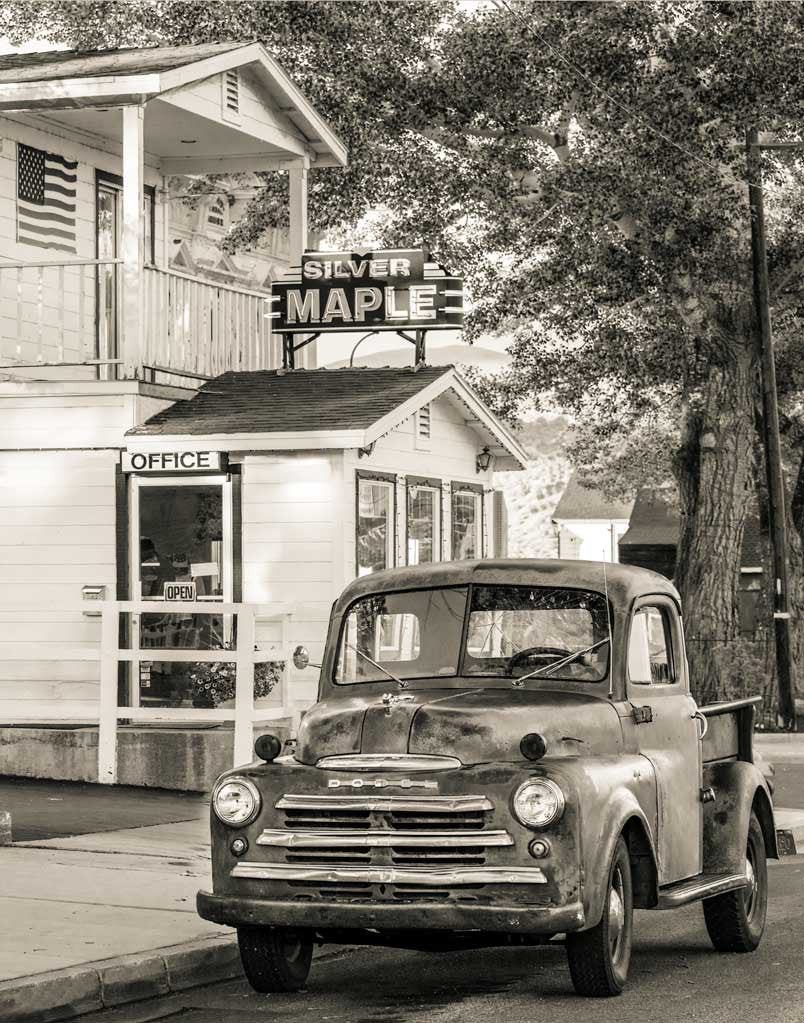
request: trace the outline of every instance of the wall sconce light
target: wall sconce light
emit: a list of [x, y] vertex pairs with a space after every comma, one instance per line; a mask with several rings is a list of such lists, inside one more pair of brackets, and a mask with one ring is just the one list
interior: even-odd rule
[[489, 469], [493, 457], [488, 446], [485, 446], [482, 451], [476, 455], [476, 472], [478, 473], [487, 471]]

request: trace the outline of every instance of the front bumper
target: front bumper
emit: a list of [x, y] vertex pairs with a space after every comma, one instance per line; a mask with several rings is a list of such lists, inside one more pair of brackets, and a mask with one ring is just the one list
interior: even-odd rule
[[478, 931], [527, 934], [547, 937], [584, 928], [585, 918], [581, 902], [574, 902], [557, 907], [537, 907], [495, 905], [487, 906], [419, 902], [413, 905], [384, 904], [377, 902], [341, 902], [317, 900], [314, 905], [309, 903], [214, 894], [202, 891], [197, 894], [197, 911], [202, 918], [216, 923], [233, 926], [244, 925], [305, 928], [316, 930], [411, 930], [430, 929], [450, 931]]

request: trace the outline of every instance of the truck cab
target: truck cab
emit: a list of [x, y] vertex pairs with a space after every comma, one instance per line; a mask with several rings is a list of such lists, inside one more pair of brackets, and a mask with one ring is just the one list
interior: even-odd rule
[[777, 855], [770, 789], [752, 757], [753, 700], [699, 708], [690, 693], [679, 593], [665, 577], [629, 566], [573, 561], [486, 560], [382, 571], [349, 584], [333, 607], [320, 677], [319, 700], [304, 717], [292, 753], [270, 736], [257, 740], [258, 761], [220, 777], [212, 798], [213, 891], [198, 893], [198, 910], [205, 919], [236, 926], [246, 976], [258, 990], [294, 990], [306, 981], [314, 940], [438, 950], [565, 942], [575, 990], [591, 997], [619, 994], [627, 981], [635, 908], [662, 910], [702, 900], [706, 927], [716, 950], [748, 952], [760, 944], [767, 902], [766, 859]]

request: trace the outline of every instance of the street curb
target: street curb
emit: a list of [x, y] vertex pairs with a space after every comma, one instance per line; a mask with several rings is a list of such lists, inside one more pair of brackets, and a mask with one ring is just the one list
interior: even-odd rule
[[[42, 1023], [70, 1019], [97, 1011], [243, 976], [236, 936], [227, 935], [212, 937], [0, 982], [0, 1023]], [[343, 953], [346, 949], [337, 945], [314, 949], [314, 960], [326, 960]]]
[[241, 976], [242, 972], [235, 936], [212, 937], [0, 982], [0, 1021], [11, 1023], [41, 1023], [69, 1019], [106, 1008]]

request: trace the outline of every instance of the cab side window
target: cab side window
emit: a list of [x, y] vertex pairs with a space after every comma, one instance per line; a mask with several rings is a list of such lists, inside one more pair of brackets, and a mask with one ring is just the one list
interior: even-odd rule
[[675, 675], [672, 654], [671, 636], [666, 612], [658, 607], [649, 606], [638, 609], [633, 618], [630, 635], [628, 659], [628, 669], [630, 681], [639, 684], [667, 684], [675, 681]]

